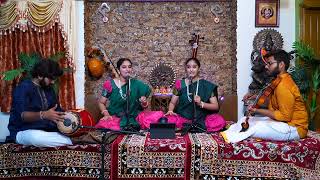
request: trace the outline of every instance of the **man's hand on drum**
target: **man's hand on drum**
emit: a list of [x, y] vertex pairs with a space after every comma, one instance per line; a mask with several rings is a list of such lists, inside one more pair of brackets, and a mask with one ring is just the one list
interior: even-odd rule
[[43, 112], [43, 118], [46, 119], [50, 120], [56, 123], [58, 123], [60, 120], [61, 122], [64, 121], [64, 117], [65, 113], [63, 112], [56, 111], [57, 105], [57, 104], [52, 108], [51, 108], [48, 110]]

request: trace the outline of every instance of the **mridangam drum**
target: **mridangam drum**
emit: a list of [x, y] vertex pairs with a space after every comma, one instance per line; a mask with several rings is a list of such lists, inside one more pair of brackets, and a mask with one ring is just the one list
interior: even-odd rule
[[80, 125], [85, 126], [94, 126], [95, 124], [95, 122], [92, 116], [88, 111], [81, 109], [75, 109], [77, 110], [72, 110], [65, 112], [64, 121], [62, 122], [57, 123], [57, 126], [60, 132], [68, 136], [79, 136], [88, 131], [90, 130], [88, 129], [79, 127]]

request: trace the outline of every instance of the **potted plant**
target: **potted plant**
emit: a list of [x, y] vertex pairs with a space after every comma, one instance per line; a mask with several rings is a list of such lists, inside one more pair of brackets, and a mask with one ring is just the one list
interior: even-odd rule
[[[16, 69], [9, 70], [5, 72], [2, 73], [2, 79], [6, 81], [11, 81], [17, 78], [28, 79], [29, 79], [33, 76], [31, 76], [31, 72], [35, 64], [40, 61], [41, 57], [39, 54], [34, 52], [34, 53], [29, 54], [25, 53], [20, 53], [18, 57], [18, 58], [20, 62], [21, 66]], [[54, 61], [58, 62], [61, 58], [65, 57], [65, 53], [63, 52], [58, 52], [55, 54], [51, 55], [48, 59], [54, 60]], [[56, 81], [54, 85], [54, 88], [57, 92], [58, 88], [58, 82]], [[69, 72], [70, 70], [70, 68], [65, 68], [62, 70]]]
[[316, 59], [314, 49], [302, 42], [296, 40], [293, 44], [294, 51], [296, 55], [296, 65], [291, 73], [293, 78], [297, 84], [304, 98], [309, 114], [309, 130], [315, 130], [315, 115], [319, 107], [317, 100], [317, 95], [319, 91], [320, 85], [320, 60]]

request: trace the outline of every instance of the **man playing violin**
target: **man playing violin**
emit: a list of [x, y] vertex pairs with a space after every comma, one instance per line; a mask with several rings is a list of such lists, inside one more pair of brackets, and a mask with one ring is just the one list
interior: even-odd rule
[[[289, 68], [290, 60], [289, 54], [283, 50], [278, 50], [268, 53], [265, 57], [267, 60], [265, 67], [269, 76], [273, 77], [273, 81], [268, 86], [273, 87], [272, 91], [268, 97], [269, 101], [267, 109], [261, 109], [256, 103], [248, 108], [249, 114], [259, 113], [264, 117], [255, 117], [251, 116], [241, 118], [236, 124], [230, 126], [229, 129], [221, 133], [226, 142], [232, 142], [232, 143], [241, 141], [249, 137], [271, 140], [283, 141], [298, 140], [306, 137], [308, 129], [308, 116], [304, 102], [298, 87], [293, 80], [287, 70]], [[245, 128], [242, 126], [247, 119], [249, 127]], [[258, 102], [258, 98], [256, 102]]]
[[63, 74], [63, 70], [60, 68], [58, 63], [52, 60], [46, 59], [40, 59], [40, 61], [35, 64], [31, 72], [32, 78], [24, 80], [16, 87], [13, 93], [13, 99], [8, 128], [10, 133], [6, 140], [8, 142], [13, 142], [24, 145], [32, 145], [40, 147], [51, 147], [67, 145], [72, 145], [72, 142], [70, 138], [58, 132], [56, 123], [64, 120], [64, 113], [60, 106], [56, 95], [52, 86], [57, 78]]

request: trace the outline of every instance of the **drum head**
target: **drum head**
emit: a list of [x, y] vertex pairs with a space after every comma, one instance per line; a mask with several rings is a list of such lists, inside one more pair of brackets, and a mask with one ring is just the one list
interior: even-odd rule
[[59, 122], [57, 125], [60, 132], [67, 135], [70, 135], [76, 132], [79, 127], [80, 122], [80, 118], [77, 113], [71, 112], [66, 112], [64, 117], [64, 121], [63, 122]]

